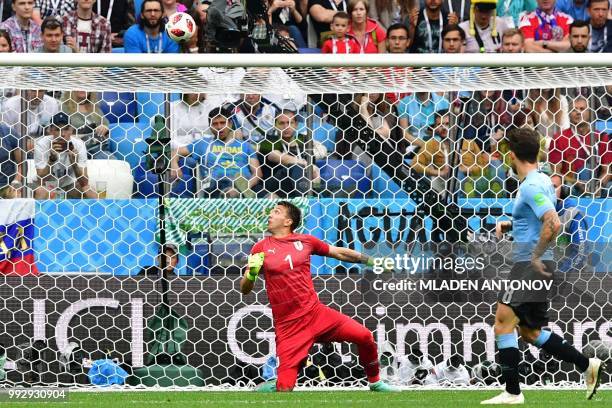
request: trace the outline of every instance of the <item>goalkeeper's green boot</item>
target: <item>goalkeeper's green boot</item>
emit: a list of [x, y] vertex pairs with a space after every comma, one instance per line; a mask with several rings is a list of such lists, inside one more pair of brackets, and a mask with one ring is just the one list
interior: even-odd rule
[[276, 392], [276, 380], [272, 380], [263, 383], [256, 387], [255, 390], [257, 392], [267, 393], [270, 392]]
[[370, 390], [374, 392], [398, 392], [402, 391], [400, 389], [385, 382], [381, 380], [378, 381], [374, 383], [370, 383], [369, 386]]

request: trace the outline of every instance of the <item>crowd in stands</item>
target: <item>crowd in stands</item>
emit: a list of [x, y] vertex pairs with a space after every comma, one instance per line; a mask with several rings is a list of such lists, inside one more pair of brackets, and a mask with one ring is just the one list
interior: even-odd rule
[[[373, 94], [302, 95], [287, 101], [277, 95], [221, 95], [185, 94], [171, 104], [168, 124], [171, 141], [170, 178], [187, 181], [187, 193], [210, 197], [294, 197], [325, 188], [321, 168], [330, 160], [364, 160], [376, 165], [402, 189], [411, 192], [443, 194], [452, 185], [466, 197], [506, 197], [514, 192], [505, 133], [515, 127], [530, 126], [542, 134], [541, 168], [571, 188], [574, 194], [608, 197], [611, 180], [612, 145], [607, 134], [596, 129], [596, 122], [610, 119], [611, 87], [549, 90]], [[248, 26], [261, 26], [270, 35], [286, 34], [296, 49], [329, 53], [430, 53], [609, 52], [612, 47], [612, 11], [608, 0], [431, 0], [417, 1], [363, 0], [271, 0], [267, 5], [250, 0]], [[132, 53], [212, 52], [225, 49], [222, 37], [210, 38], [220, 26], [211, 20], [218, 1], [143, 0], [134, 14], [134, 3], [126, 0], [0, 0], [0, 52], [111, 52], [114, 47]], [[51, 198], [51, 189], [60, 189], [69, 197], [97, 197], [87, 181], [87, 159], [123, 159], [109, 144], [111, 126], [101, 109], [101, 94], [76, 90], [62, 93], [31, 90], [20, 93], [5, 89], [0, 94], [0, 195], [5, 198], [18, 196], [25, 177], [20, 163], [27, 158], [34, 159], [38, 181], [32, 188], [34, 198]], [[192, 12], [199, 31], [186, 45], [171, 40], [163, 29], [166, 17], [177, 11]], [[314, 105], [314, 116], [336, 130], [332, 151], [307, 137], [306, 104]], [[237, 41], [237, 51], [256, 52], [266, 48], [252, 36]], [[237, 5], [231, 1], [224, 1], [222, 11]]]
[[[202, 53], [219, 51], [252, 52], [271, 50], [272, 39], [282, 39], [296, 47], [275, 48], [279, 52], [295, 51], [333, 53], [433, 53], [560, 52], [609, 52], [612, 48], [612, 18], [609, 0], [299, 0], [249, 0], [245, 2], [212, 0], [100, 0], [0, 0], [0, 52], [73, 52], [102, 53], [111, 52], [113, 47], [132, 53]], [[187, 43], [179, 44], [169, 39], [164, 29], [168, 16], [176, 12], [186, 12], [193, 15], [198, 31]], [[459, 39], [455, 45], [444, 46], [444, 33], [455, 32]]]

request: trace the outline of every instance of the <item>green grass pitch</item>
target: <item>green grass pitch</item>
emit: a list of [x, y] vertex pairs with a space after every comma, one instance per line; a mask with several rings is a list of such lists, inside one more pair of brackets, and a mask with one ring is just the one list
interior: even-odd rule
[[[128, 408], [133, 407], [182, 407], [284, 407], [294, 408], [313, 407], [321, 408], [330, 407], [410, 407], [419, 408], [430, 407], [441, 408], [446, 407], [461, 408], [471, 406], [478, 406], [480, 401], [496, 395], [499, 391], [467, 390], [446, 391], [430, 390], [410, 390], [395, 394], [379, 394], [366, 391], [304, 392], [262, 394], [253, 392], [101, 392], [71, 392], [67, 402], [41, 403], [1, 403], [2, 407], [61, 407], [65, 408], [80, 407]], [[612, 407], [612, 390], [600, 390], [591, 401], [586, 401], [583, 390], [526, 390], [525, 394], [527, 406], [564, 408], [569, 407]]]

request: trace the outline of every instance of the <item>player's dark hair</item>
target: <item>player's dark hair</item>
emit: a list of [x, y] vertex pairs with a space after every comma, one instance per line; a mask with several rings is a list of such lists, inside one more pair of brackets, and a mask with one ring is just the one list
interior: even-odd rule
[[291, 231], [293, 231], [300, 227], [302, 217], [301, 210], [297, 206], [290, 202], [286, 201], [280, 201], [276, 204], [286, 208], [288, 216], [292, 219]]
[[582, 20], [576, 20], [570, 24], [569, 32], [571, 33], [574, 28], [582, 28], [587, 27], [589, 34], [591, 30], [590, 23], [586, 21]]
[[517, 128], [509, 131], [507, 137], [510, 149], [519, 160], [526, 162], [533, 163], [531, 164], [537, 163], [540, 147], [540, 136], [537, 131], [525, 128]]

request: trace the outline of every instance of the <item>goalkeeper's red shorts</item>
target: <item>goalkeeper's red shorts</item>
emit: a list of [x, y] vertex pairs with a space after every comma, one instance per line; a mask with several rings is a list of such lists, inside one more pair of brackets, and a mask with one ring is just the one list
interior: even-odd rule
[[343, 314], [320, 303], [314, 310], [302, 318], [287, 322], [275, 323], [276, 343], [276, 353], [279, 360], [277, 390], [291, 390], [295, 385], [298, 371], [306, 359], [310, 350], [315, 342], [324, 343], [348, 341], [357, 344], [359, 351], [359, 358], [362, 365], [370, 382], [378, 381], [379, 368], [377, 347], [371, 332], [366, 327]]

